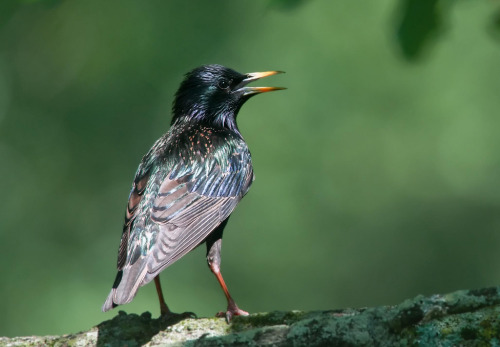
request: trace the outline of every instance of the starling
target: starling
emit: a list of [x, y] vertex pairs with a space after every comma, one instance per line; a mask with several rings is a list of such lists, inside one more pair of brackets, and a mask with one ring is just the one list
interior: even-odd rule
[[249, 315], [246, 311], [239, 309], [229, 292], [220, 271], [222, 234], [230, 215], [248, 190], [254, 178], [250, 152], [237, 126], [236, 117], [242, 105], [251, 97], [260, 93], [284, 89], [277, 87], [247, 87], [247, 83], [281, 72], [273, 71], [242, 74], [220, 65], [207, 65], [196, 68], [187, 74], [175, 96], [170, 130], [158, 139], [142, 160], [136, 172], [129, 197], [118, 255], [117, 266], [118, 272], [111, 290], [101, 310], [105, 312], [119, 305], [129, 303], [137, 293], [138, 288], [154, 280], [159, 299], [162, 316], [178, 315], [170, 311], [164, 300], [159, 279], [159, 273], [202, 243], [206, 243], [208, 265], [220, 284], [227, 299], [227, 312], [217, 314], [229, 322], [234, 315]]

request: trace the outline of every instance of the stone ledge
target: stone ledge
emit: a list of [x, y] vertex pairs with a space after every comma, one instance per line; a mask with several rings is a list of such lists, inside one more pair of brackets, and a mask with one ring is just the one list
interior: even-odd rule
[[229, 345], [260, 346], [264, 345], [283, 346], [318, 346], [329, 345], [352, 346], [463, 345], [500, 345], [500, 288], [493, 287], [476, 290], [463, 290], [444, 295], [422, 296], [407, 300], [398, 305], [369, 308], [318, 311], [308, 312], [297, 311], [260, 313], [244, 317], [235, 317], [229, 326], [222, 318], [203, 318], [172, 321], [152, 318], [149, 312], [140, 315], [130, 314], [120, 311], [113, 319], [103, 322], [87, 331], [59, 336], [32, 336], [8, 338], [0, 337], [0, 346], [130, 346], [214, 346]]

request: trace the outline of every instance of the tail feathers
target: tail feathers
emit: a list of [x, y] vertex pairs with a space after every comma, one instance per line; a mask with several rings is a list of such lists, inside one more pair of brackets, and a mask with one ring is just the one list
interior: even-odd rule
[[118, 305], [114, 303], [113, 298], [115, 296], [116, 288], [113, 288], [107, 298], [101, 309], [103, 311], [101, 312], [106, 312], [114, 308]]
[[145, 284], [143, 280], [147, 272], [146, 262], [137, 262], [132, 266], [118, 272], [111, 290], [101, 309], [104, 313], [114, 308], [119, 305], [130, 303], [135, 296], [139, 287]]
[[117, 274], [111, 290], [110, 293], [107, 298], [101, 309], [103, 311], [101, 312], [106, 312], [114, 308], [119, 305], [114, 300], [117, 289], [117, 288], [121, 282], [123, 275], [123, 270], [117, 272]]

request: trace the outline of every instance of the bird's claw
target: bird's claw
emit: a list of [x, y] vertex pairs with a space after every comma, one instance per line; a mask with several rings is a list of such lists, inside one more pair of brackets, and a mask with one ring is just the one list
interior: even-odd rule
[[185, 312], [181, 314], [184, 318], [188, 319], [189, 318], [195, 319], [198, 318], [196, 314], [193, 312]]
[[216, 316], [217, 317], [221, 318], [225, 318], [227, 323], [229, 324], [231, 321], [233, 316], [247, 316], [250, 314], [249, 313], [245, 311], [238, 308], [239, 307], [229, 308], [229, 306], [226, 312], [222, 312], [222, 311], [217, 313]]

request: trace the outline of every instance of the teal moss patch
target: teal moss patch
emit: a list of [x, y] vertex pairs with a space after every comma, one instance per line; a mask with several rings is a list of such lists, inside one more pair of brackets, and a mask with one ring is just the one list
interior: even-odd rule
[[467, 312], [443, 317], [425, 324], [421, 324], [416, 328], [417, 338], [421, 345], [440, 343], [441, 342], [452, 345], [469, 345], [473, 342], [473, 346], [500, 346], [500, 307], [497, 306], [489, 308], [484, 308], [479, 311]]

